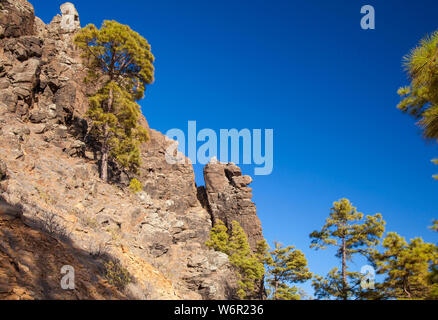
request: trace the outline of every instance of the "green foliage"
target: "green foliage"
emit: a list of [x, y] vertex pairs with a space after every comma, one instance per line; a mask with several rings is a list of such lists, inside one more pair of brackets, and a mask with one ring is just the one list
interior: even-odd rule
[[[89, 108], [87, 115], [92, 121], [93, 126], [90, 132], [110, 150], [110, 158], [116, 161], [123, 168], [136, 173], [140, 164], [140, 148], [141, 143], [147, 142], [149, 138], [147, 131], [137, 123], [141, 113], [139, 105], [135, 102], [130, 94], [122, 89], [114, 82], [110, 82], [102, 89], [89, 99]], [[106, 102], [109, 99], [112, 94], [112, 104], [110, 111]]]
[[105, 270], [105, 276], [109, 283], [121, 289], [125, 288], [128, 284], [132, 282], [132, 279], [129, 273], [119, 262], [115, 261], [109, 261], [104, 264]]
[[[336, 258], [341, 259], [342, 268], [339, 275], [337, 269], [333, 269], [323, 283], [320, 277], [314, 282], [314, 289], [319, 291], [319, 296], [331, 296], [345, 300], [359, 294], [354, 289], [356, 286], [355, 281], [356, 277], [356, 273], [348, 271], [348, 267], [347, 263], [351, 261], [354, 254], [360, 254], [367, 256], [370, 252], [371, 248], [378, 245], [384, 232], [384, 227], [385, 223], [382, 218], [381, 214], [364, 217], [363, 213], [358, 212], [348, 199], [342, 199], [334, 203], [330, 214], [321, 230], [312, 232], [310, 236], [312, 239], [310, 248], [325, 249], [329, 246], [333, 246], [337, 248]], [[328, 288], [325, 284], [330, 285], [330, 290], [326, 292], [322, 292]], [[337, 282], [341, 276], [341, 283]]]
[[141, 191], [142, 191], [143, 187], [142, 183], [137, 179], [136, 178], [132, 178], [134, 179], [131, 179], [129, 187], [130, 189], [133, 193], [137, 193]]
[[229, 254], [229, 240], [228, 229], [225, 225], [221, 220], [217, 220], [215, 224], [210, 232], [210, 238], [206, 243], [207, 246], [217, 251]]
[[[404, 57], [404, 64], [411, 81], [410, 85], [399, 89], [398, 94], [403, 98], [397, 107], [402, 111], [411, 115], [419, 120], [418, 125], [423, 129], [423, 136], [427, 139], [438, 140], [438, 30], [430, 35], [421, 40], [418, 46], [412, 50], [408, 55]], [[438, 164], [438, 160], [432, 160], [433, 163]], [[434, 175], [433, 177], [438, 180], [438, 175]]]
[[135, 100], [139, 100], [143, 98], [145, 89], [147, 84], [151, 84], [154, 80], [154, 70], [153, 63], [155, 59], [151, 52], [151, 48], [146, 39], [126, 25], [123, 25], [115, 21], [109, 21], [107, 20], [103, 22], [101, 29], [97, 29], [94, 25], [90, 24], [83, 28], [76, 36], [74, 40], [75, 44], [82, 50], [82, 56], [85, 60], [88, 68], [88, 79], [93, 81], [102, 80], [102, 76], [108, 76], [107, 82], [114, 81], [121, 85], [132, 94]]
[[289, 286], [290, 283], [302, 283], [312, 278], [312, 274], [307, 267], [307, 261], [304, 254], [300, 250], [296, 250], [294, 246], [283, 247], [280, 243], [275, 242], [275, 248], [270, 251], [268, 257], [264, 259], [267, 266], [267, 277], [266, 281], [270, 293], [269, 295], [271, 299], [278, 300], [298, 300], [302, 297], [298, 288], [294, 286]]
[[346, 272], [346, 276], [348, 285], [347, 287], [344, 286], [343, 273], [338, 269], [340, 268], [335, 267], [324, 277], [319, 276], [315, 276], [312, 285], [315, 291], [314, 295], [320, 299], [329, 299], [344, 300], [359, 297], [361, 292], [360, 287], [360, 273], [356, 272]]
[[274, 298], [271, 289], [268, 289], [269, 295], [271, 299], [280, 300], [300, 300], [305, 296], [306, 296], [305, 292], [299, 288], [295, 286], [289, 286], [288, 284], [284, 283], [279, 283], [276, 292], [276, 298]]
[[399, 95], [403, 98], [397, 107], [402, 111], [410, 114], [419, 120], [419, 125], [423, 128], [423, 133], [426, 138], [434, 139], [438, 139], [438, 44], [438, 32], [435, 32], [431, 35], [426, 37], [420, 41], [419, 45], [415, 48], [404, 58], [405, 62], [405, 66], [412, 84], [398, 90]]
[[210, 234], [210, 238], [206, 243], [207, 246], [221, 252], [226, 253], [229, 257], [230, 264], [235, 268], [239, 286], [237, 294], [242, 299], [247, 299], [252, 297], [257, 294], [257, 283], [262, 280], [265, 272], [263, 261], [260, 260], [261, 258], [260, 252], [253, 253], [249, 245], [247, 236], [243, 229], [237, 221], [233, 221], [232, 224], [231, 235], [222, 221], [218, 220], [212, 229]]
[[114, 21], [104, 21], [100, 30], [93, 25], [88, 25], [75, 36], [74, 42], [81, 50], [88, 72], [87, 81], [93, 81], [99, 88], [96, 93], [89, 98], [89, 108], [87, 115], [92, 123], [90, 132], [101, 145], [101, 178], [106, 181], [108, 160], [112, 160], [118, 163], [122, 168], [136, 173], [140, 164], [140, 145], [149, 139], [146, 129], [139, 125], [140, 107], [136, 102], [144, 97], [144, 92], [147, 84], [152, 84], [154, 77], [153, 57], [150, 46], [146, 40], [127, 26]]
[[430, 229], [436, 232], [438, 232], [438, 220], [434, 220], [433, 223], [433, 225], [429, 227]]
[[380, 253], [374, 249], [370, 256], [372, 261], [377, 269], [377, 274], [385, 275], [385, 280], [381, 283], [377, 284], [376, 291], [381, 293], [381, 298], [392, 299], [423, 299], [438, 298], [437, 294], [438, 290], [438, 283], [436, 277], [436, 268], [438, 260], [438, 248], [434, 244], [426, 243], [420, 238], [412, 239], [409, 243], [402, 237], [396, 233], [390, 232], [384, 239], [383, 244], [384, 252]]
[[258, 260], [262, 262], [266, 265], [269, 265], [273, 263], [273, 260], [271, 255], [269, 246], [266, 241], [265, 239], [257, 242], [255, 254]]

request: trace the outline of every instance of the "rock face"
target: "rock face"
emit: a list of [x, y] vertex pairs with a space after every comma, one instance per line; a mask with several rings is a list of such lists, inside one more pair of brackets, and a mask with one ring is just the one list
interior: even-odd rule
[[[195, 179], [192, 165], [187, 163], [181, 164], [169, 164], [166, 160], [164, 155], [170, 143], [174, 143], [159, 132], [150, 129], [150, 141], [145, 146], [142, 153], [144, 160], [140, 169], [140, 179], [145, 187], [144, 190], [154, 198], [161, 199], [168, 199], [171, 210], [181, 214], [190, 208], [195, 207], [199, 205], [196, 194], [197, 190], [195, 184]], [[178, 173], [169, 175], [169, 172]]]
[[32, 35], [34, 32], [34, 18], [35, 20], [34, 10], [33, 6], [25, 0], [0, 0], [0, 37], [17, 37], [25, 35]]
[[[113, 184], [104, 183], [99, 179], [96, 152], [86, 135], [88, 126], [84, 116], [88, 106], [87, 95], [95, 91], [92, 85], [84, 83], [85, 70], [72, 41], [75, 31], [80, 27], [78, 13], [70, 3], [61, 6], [62, 15], [55, 16], [50, 24], [46, 25], [34, 15], [32, 6], [26, 0], [0, 0], [0, 119], [0, 201], [0, 226], [0, 298], [14, 298], [37, 299], [56, 298], [71, 299], [77, 298], [192, 299], [227, 299], [235, 297], [236, 281], [235, 275], [226, 255], [209, 249], [205, 245], [214, 219], [219, 218], [230, 224], [232, 220], [238, 220], [248, 233], [252, 246], [262, 235], [254, 204], [251, 202], [250, 177], [242, 176], [239, 168], [233, 165], [211, 164], [206, 167], [206, 194], [203, 201], [208, 201], [211, 211], [206, 210], [198, 199], [199, 193], [195, 184], [192, 164], [168, 164], [164, 153], [171, 141], [157, 131], [149, 129], [151, 139], [141, 152], [142, 166], [138, 178], [144, 185], [143, 192], [132, 194], [127, 187], [129, 181], [122, 175], [115, 175]], [[107, 284], [101, 266], [103, 257], [120, 262], [134, 281], [123, 290]], [[59, 289], [59, 278], [44, 280], [42, 275], [54, 273], [65, 261], [70, 262], [75, 268], [80, 290], [71, 292]], [[21, 254], [13, 254], [14, 241], [18, 241], [20, 250], [33, 252], [35, 257], [20, 258]], [[36, 287], [37, 279], [44, 282], [44, 292]], [[141, 122], [148, 129], [147, 121], [142, 117]], [[40, 261], [50, 261], [46, 268]], [[84, 288], [87, 283], [92, 283], [93, 288]], [[10, 273], [11, 279], [3, 280]]]
[[[10, 14], [21, 24], [19, 30], [5, 32], [0, 51], [0, 104], [10, 112], [15, 112], [25, 121], [29, 120], [34, 123], [45, 123], [49, 126], [54, 126], [72, 121], [79, 116], [84, 114], [87, 108], [87, 90], [93, 89], [84, 86], [82, 80], [85, 72], [78, 55], [73, 46], [72, 39], [73, 34], [63, 29], [60, 15], [56, 16], [50, 24], [46, 26], [34, 17], [33, 8], [27, 1], [15, 1], [3, 0], [1, 3], [4, 9], [0, 15], [0, 26], [8, 30], [14, 26], [9, 24]], [[9, 21], [3, 24], [4, 19]]]
[[255, 205], [252, 201], [252, 189], [248, 186], [252, 181], [252, 177], [242, 175], [241, 169], [232, 163], [226, 164], [214, 160], [204, 167], [205, 190], [208, 207], [211, 213], [213, 221], [222, 220], [229, 229], [235, 219], [242, 227], [247, 234], [250, 245], [253, 250], [256, 248], [257, 242], [264, 239], [260, 220], [257, 215], [257, 210]]

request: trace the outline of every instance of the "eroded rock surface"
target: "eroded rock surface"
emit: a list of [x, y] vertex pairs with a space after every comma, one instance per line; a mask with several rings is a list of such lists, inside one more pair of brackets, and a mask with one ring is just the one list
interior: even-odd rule
[[34, 22], [35, 16], [33, 7], [28, 1], [24, 0], [0, 0], [0, 38], [5, 37], [17, 37], [25, 35], [32, 35], [34, 32]]
[[252, 177], [242, 175], [241, 169], [233, 163], [224, 164], [214, 160], [204, 167], [205, 190], [208, 207], [214, 221], [218, 219], [224, 222], [227, 227], [231, 228], [232, 222], [237, 221], [248, 235], [248, 239], [252, 249], [256, 248], [257, 242], [264, 239], [260, 220], [257, 215], [257, 210], [255, 205], [252, 200], [252, 189], [248, 186], [252, 181]]

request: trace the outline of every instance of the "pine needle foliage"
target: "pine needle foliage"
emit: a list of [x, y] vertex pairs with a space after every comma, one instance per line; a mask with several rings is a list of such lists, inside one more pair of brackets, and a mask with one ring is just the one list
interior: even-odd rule
[[270, 299], [277, 300], [300, 300], [301, 298], [300, 290], [296, 286], [290, 285], [294, 283], [302, 283], [312, 278], [313, 274], [309, 270], [307, 266], [307, 261], [303, 252], [297, 249], [293, 246], [284, 247], [281, 243], [274, 242], [274, 248], [269, 251], [269, 258], [265, 260], [267, 268], [267, 273], [266, 282], [268, 286], [269, 294]]
[[141, 191], [142, 191], [143, 187], [142, 183], [137, 179], [136, 178], [132, 178], [134, 179], [131, 179], [129, 187], [130, 189], [133, 193], [137, 193]]
[[438, 250], [437, 246], [431, 243], [426, 243], [420, 238], [411, 239], [409, 243], [402, 237], [396, 233], [390, 232], [385, 238], [382, 245], [384, 249], [383, 253], [379, 253], [376, 249], [371, 255], [371, 259], [377, 268], [377, 274], [381, 274], [386, 277], [382, 283], [377, 284], [376, 291], [380, 293], [380, 299], [438, 299], [438, 282], [436, 278], [436, 271], [438, 259]]
[[400, 110], [409, 114], [420, 120], [419, 124], [423, 129], [425, 138], [438, 139], [438, 43], [438, 30], [421, 40], [418, 46], [411, 50], [409, 54], [404, 57], [404, 65], [411, 82], [409, 86], [400, 88], [398, 92], [402, 99], [398, 106]]
[[[421, 40], [417, 47], [413, 48], [409, 54], [404, 57], [404, 65], [409, 77], [411, 84], [407, 86], [399, 88], [398, 93], [402, 99], [397, 107], [402, 111], [413, 116], [418, 122], [418, 126], [422, 128], [423, 135], [426, 139], [433, 140], [438, 139], [438, 30], [430, 35]], [[437, 164], [438, 160], [432, 160], [433, 163]], [[438, 175], [434, 175], [434, 179], [438, 179]]]

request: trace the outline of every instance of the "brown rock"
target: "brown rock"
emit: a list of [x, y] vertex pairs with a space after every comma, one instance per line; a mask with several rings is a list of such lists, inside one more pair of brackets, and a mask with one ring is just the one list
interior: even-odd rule
[[8, 51], [20, 61], [24, 61], [30, 58], [35, 57], [41, 57], [42, 53], [42, 40], [35, 36], [24, 36], [17, 39], [10, 39], [6, 41], [5, 46], [5, 50]]
[[13, 84], [20, 83], [28, 83], [35, 84], [36, 81], [39, 75], [39, 70], [40, 62], [37, 58], [33, 58], [29, 60], [18, 64], [14, 66], [10, 73], [10, 76], [12, 80]]
[[17, 37], [27, 35], [33, 35], [35, 30], [34, 25], [34, 18], [35, 20], [34, 10], [33, 6], [26, 0], [0, 0], [0, 25], [3, 31], [2, 34], [3, 37]]
[[11, 88], [6, 89], [0, 90], [0, 102], [2, 102], [7, 107], [9, 112], [15, 112], [18, 99], [17, 95], [15, 94], [13, 89]]
[[250, 245], [253, 250], [256, 248], [257, 242], [264, 239], [260, 221], [257, 215], [257, 210], [254, 203], [251, 200], [252, 196], [251, 192], [251, 188], [246, 187], [253, 180], [248, 176], [242, 176], [241, 169], [232, 163], [226, 164], [215, 161], [206, 165], [204, 169], [204, 175], [206, 194], [208, 201], [208, 207], [212, 216], [213, 221], [222, 220], [228, 228], [231, 228], [233, 221], [237, 221], [242, 227], [247, 234]]
[[7, 167], [5, 163], [5, 162], [0, 159], [0, 181], [4, 179], [5, 177], [6, 179], [7, 173]]
[[168, 209], [179, 213], [183, 213], [189, 208], [198, 205], [197, 194], [197, 190], [194, 181], [194, 174], [192, 165], [188, 163], [188, 158], [185, 163], [179, 164], [169, 164], [166, 160], [165, 155], [167, 147], [172, 143], [163, 135], [157, 131], [150, 129], [150, 141], [144, 147], [142, 154], [143, 164], [140, 170], [140, 179], [144, 186], [144, 191], [148, 193], [154, 199], [173, 200], [173, 205]]

